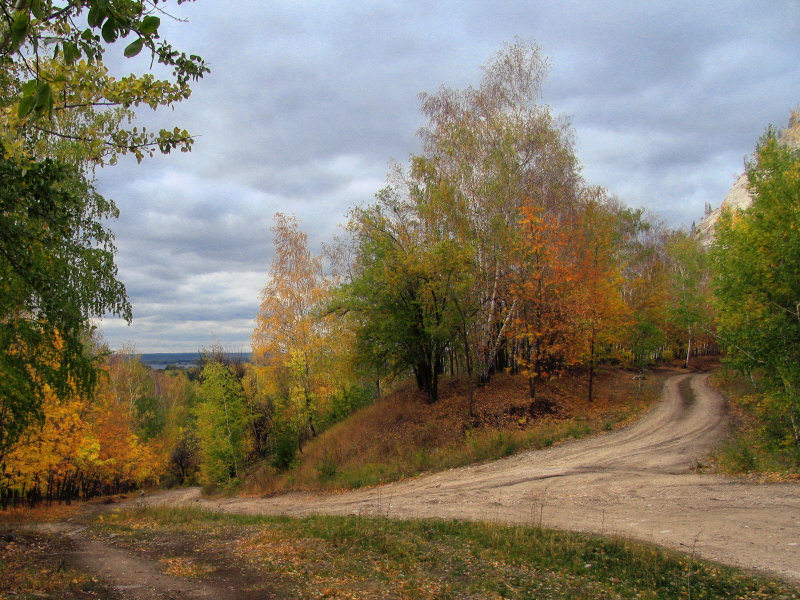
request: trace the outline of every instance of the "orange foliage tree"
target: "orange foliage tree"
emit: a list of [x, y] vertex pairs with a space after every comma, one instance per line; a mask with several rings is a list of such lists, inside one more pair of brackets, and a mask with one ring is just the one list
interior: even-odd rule
[[517, 307], [511, 335], [518, 343], [517, 361], [528, 380], [531, 400], [536, 398], [536, 383], [556, 375], [574, 360], [576, 337], [575, 338], [574, 289], [577, 276], [572, 244], [572, 220], [566, 215], [547, 214], [538, 204], [530, 203], [521, 208], [521, 230], [516, 249], [511, 288]]
[[588, 398], [591, 402], [594, 397], [594, 380], [595, 368], [599, 360], [611, 356], [620, 346], [628, 312], [622, 296], [623, 284], [618, 257], [619, 243], [614, 216], [605, 203], [605, 192], [598, 188], [588, 190], [588, 197], [581, 211], [579, 224], [574, 233], [573, 242], [578, 253], [576, 289], [576, 304], [577, 318], [583, 337], [583, 360], [588, 367]]
[[[52, 388], [45, 386], [41, 423], [29, 426], [9, 450], [0, 465], [0, 502], [3, 506], [21, 499], [32, 504], [39, 501], [64, 500], [115, 492], [158, 481], [166, 466], [165, 443], [161, 438], [144, 441], [139, 432], [134, 401], [122, 389], [130, 391], [131, 385], [117, 386], [120, 381], [130, 383], [130, 379], [123, 371], [137, 370], [141, 364], [134, 360], [113, 356], [106, 363], [92, 398], [84, 394], [59, 395]], [[146, 387], [149, 379], [152, 387], [152, 374], [145, 370], [140, 373]]]

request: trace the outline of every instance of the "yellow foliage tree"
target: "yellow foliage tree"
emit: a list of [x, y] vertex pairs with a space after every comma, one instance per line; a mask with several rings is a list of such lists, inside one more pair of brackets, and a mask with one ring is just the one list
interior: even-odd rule
[[285, 457], [276, 460], [282, 468], [288, 466], [305, 440], [317, 435], [331, 411], [334, 396], [347, 387], [351, 380], [350, 353], [352, 333], [345, 326], [343, 320], [326, 309], [336, 277], [324, 274], [322, 256], [312, 254], [309, 249], [307, 235], [301, 232], [296, 217], [276, 213], [273, 230], [275, 251], [266, 284], [261, 293], [261, 303], [252, 340], [255, 367], [251, 368], [244, 385], [255, 413], [252, 424], [256, 448], [267, 449], [263, 427], [269, 427], [273, 436], [272, 451]]

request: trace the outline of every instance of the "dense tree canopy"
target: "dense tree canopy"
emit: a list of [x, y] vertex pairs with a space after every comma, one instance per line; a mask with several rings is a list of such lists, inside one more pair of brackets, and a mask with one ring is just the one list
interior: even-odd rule
[[748, 165], [749, 189], [753, 196], [753, 205], [744, 212], [726, 212], [720, 220], [712, 253], [714, 277], [713, 283], [719, 331], [730, 361], [745, 372], [755, 375], [768, 394], [759, 408], [773, 430], [771, 437], [800, 460], [800, 309], [800, 150], [780, 142], [775, 132], [771, 128], [759, 142], [753, 159]]
[[241, 383], [226, 365], [219, 362], [209, 362], [203, 370], [200, 391], [200, 401], [195, 408], [201, 465], [201, 475], [205, 483], [213, 485], [222, 485], [230, 483], [243, 473], [248, 446], [247, 425], [248, 417], [244, 401], [244, 393]]
[[123, 284], [118, 281], [114, 255], [113, 237], [103, 224], [104, 219], [116, 216], [115, 205], [98, 194], [77, 169], [48, 159], [22, 168], [9, 159], [0, 157], [0, 276], [0, 440], [0, 456], [38, 412], [46, 386], [63, 396], [91, 393], [95, 380], [93, 360], [86, 347], [89, 319], [111, 313], [130, 319], [131, 311]]

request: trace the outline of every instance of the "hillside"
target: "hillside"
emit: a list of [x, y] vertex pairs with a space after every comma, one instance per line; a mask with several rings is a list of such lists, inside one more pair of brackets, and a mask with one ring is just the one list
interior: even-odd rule
[[[544, 385], [536, 401], [530, 402], [526, 378], [506, 374], [496, 377], [490, 385], [476, 389], [474, 416], [467, 415], [467, 390], [465, 381], [449, 378], [442, 383], [440, 400], [433, 405], [425, 403], [423, 395], [408, 381], [376, 403], [361, 410], [324, 433], [304, 447], [297, 465], [286, 473], [276, 473], [274, 468], [263, 466], [251, 474], [247, 486], [249, 492], [272, 493], [295, 490], [358, 488], [401, 479], [427, 471], [435, 471], [510, 455], [522, 449], [547, 447], [565, 439], [575, 439], [618, 428], [630, 422], [658, 398], [664, 377], [677, 371], [672, 367], [662, 367], [642, 381], [635, 370], [608, 368], [597, 377], [595, 401], [588, 402], [586, 394], [586, 372], [578, 370]], [[712, 364], [715, 359], [695, 358], [697, 366]]]

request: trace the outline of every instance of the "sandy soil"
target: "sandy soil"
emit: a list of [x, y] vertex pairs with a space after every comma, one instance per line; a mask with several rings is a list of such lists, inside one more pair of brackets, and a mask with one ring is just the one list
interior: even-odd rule
[[[242, 513], [305, 515], [315, 513], [368, 515], [379, 514], [402, 518], [445, 518], [539, 524], [555, 528], [617, 534], [691, 552], [716, 561], [765, 572], [800, 583], [800, 484], [751, 484], [729, 477], [693, 474], [692, 469], [724, 435], [726, 427], [725, 399], [708, 386], [706, 373], [674, 376], [666, 382], [663, 401], [634, 426], [608, 435], [567, 444], [543, 451], [527, 452], [500, 461], [450, 470], [380, 487], [339, 494], [291, 494], [269, 498], [204, 499], [197, 488], [163, 492], [146, 498], [149, 504], [191, 503], [208, 509]], [[679, 383], [689, 377], [695, 399], [689, 403], [680, 394]]]

